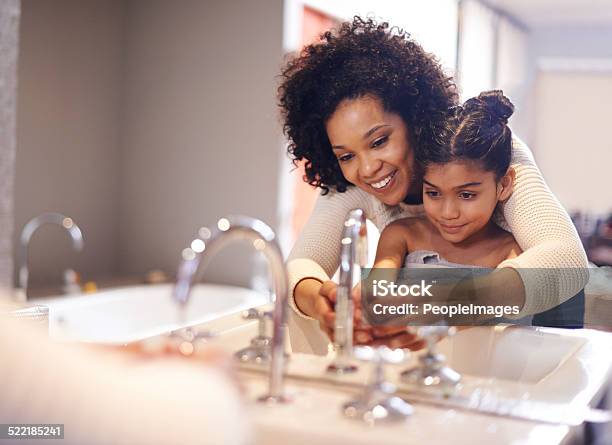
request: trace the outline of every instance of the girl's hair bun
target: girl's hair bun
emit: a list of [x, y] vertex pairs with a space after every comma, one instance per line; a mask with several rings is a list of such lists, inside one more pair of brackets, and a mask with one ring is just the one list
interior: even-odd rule
[[464, 108], [465, 112], [472, 112], [483, 111], [505, 125], [514, 112], [514, 106], [510, 100], [505, 96], [501, 90], [493, 90], [480, 93], [477, 97], [470, 99], [465, 103]]
[[487, 171], [494, 172], [497, 180], [505, 175], [510, 165], [512, 152], [512, 133], [510, 128], [507, 124], [508, 118], [514, 113], [514, 106], [501, 90], [486, 91], [466, 101], [463, 106], [450, 107], [446, 123], [436, 132], [436, 138], [433, 143], [422, 148], [418, 159], [421, 167], [426, 167], [431, 164], [443, 164], [457, 160], [466, 160], [477, 161]]
[[[469, 102], [473, 102], [474, 110], [479, 109], [487, 113], [492, 117], [505, 125], [509, 122], [508, 121], [514, 112], [514, 106], [504, 94], [503, 90], [492, 90], [490, 91], [484, 91], [474, 98], [467, 101]], [[468, 103], [466, 103], [466, 108], [468, 107]]]

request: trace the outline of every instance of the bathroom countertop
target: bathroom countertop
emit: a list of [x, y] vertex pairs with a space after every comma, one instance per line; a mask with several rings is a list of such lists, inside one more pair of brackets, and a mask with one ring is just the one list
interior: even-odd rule
[[[362, 390], [359, 386], [367, 381], [370, 373], [365, 363], [355, 375], [342, 377], [336, 382], [322, 376], [331, 357], [293, 354], [287, 368], [289, 376], [286, 382], [286, 392], [292, 399], [292, 403], [270, 406], [259, 404], [253, 401], [266, 392], [268, 382], [261, 369], [243, 368], [241, 372], [246, 389], [257, 433], [257, 444], [284, 443], [312, 445], [350, 445], [379, 443], [404, 445], [429, 443], [465, 445], [499, 443], [546, 445], [568, 444], [581, 437], [582, 425], [576, 426], [492, 415], [462, 408], [439, 406], [418, 402], [414, 403], [414, 414], [404, 422], [372, 426], [343, 416], [341, 408], [343, 404], [359, 395]], [[464, 388], [472, 389], [496, 382], [495, 393], [501, 397], [537, 403], [542, 402], [565, 407], [596, 406], [609, 380], [612, 363], [612, 334], [589, 330], [568, 331], [545, 328], [524, 331], [536, 333], [578, 341], [578, 349], [572, 347], [567, 360], [553, 370], [543, 379], [529, 380], [527, 372], [521, 375], [521, 381], [495, 380], [469, 375], [464, 376]], [[405, 365], [387, 365], [386, 376], [399, 387], [410, 401], [410, 396], [396, 378]]]
[[[441, 444], [465, 445], [503, 443], [543, 445], [566, 443], [574, 432], [569, 426], [537, 423], [529, 421], [498, 417], [452, 409], [445, 409], [419, 404], [415, 406], [414, 414], [404, 422], [371, 426], [355, 420], [344, 418], [341, 414], [341, 406], [360, 391], [329, 387], [306, 385], [289, 381], [286, 392], [294, 399], [290, 404], [274, 406], [251, 405], [251, 411], [256, 428], [256, 444], [289, 443], [296, 445], [369, 445], [376, 443], [404, 445]], [[248, 381], [249, 395], [255, 397], [265, 392], [267, 382], [257, 377]]]

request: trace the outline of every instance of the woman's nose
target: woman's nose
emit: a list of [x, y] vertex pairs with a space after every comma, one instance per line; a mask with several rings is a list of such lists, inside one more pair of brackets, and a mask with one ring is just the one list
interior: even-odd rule
[[364, 179], [370, 179], [374, 178], [382, 166], [382, 162], [375, 156], [370, 155], [362, 157], [359, 169], [360, 176]]
[[445, 199], [442, 205], [442, 215], [441, 215], [443, 219], [448, 220], [457, 219], [459, 216], [459, 209], [453, 199]]

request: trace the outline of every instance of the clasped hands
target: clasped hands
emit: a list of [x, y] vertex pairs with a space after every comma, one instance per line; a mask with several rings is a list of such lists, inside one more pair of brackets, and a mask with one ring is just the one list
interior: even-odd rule
[[[359, 283], [352, 291], [352, 296], [354, 303], [354, 333], [353, 337], [356, 344], [375, 346], [387, 346], [391, 348], [405, 348], [417, 351], [425, 346], [425, 341], [415, 333], [403, 326], [371, 326], [364, 322], [361, 300], [361, 287]], [[314, 296], [311, 308], [310, 315], [318, 321], [321, 329], [333, 340], [335, 320], [335, 307], [338, 284], [332, 281], [325, 281], [320, 287], [318, 294]]]

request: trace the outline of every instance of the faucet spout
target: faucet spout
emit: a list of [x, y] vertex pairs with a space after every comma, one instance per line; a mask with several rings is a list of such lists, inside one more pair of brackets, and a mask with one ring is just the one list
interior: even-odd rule
[[84, 242], [82, 232], [77, 224], [71, 218], [59, 213], [44, 213], [33, 218], [23, 227], [20, 238], [20, 251], [19, 282], [19, 286], [23, 291], [24, 296], [27, 298], [27, 292], [29, 276], [28, 261], [28, 249], [30, 241], [35, 231], [42, 226], [46, 224], [56, 224], [66, 229], [71, 237], [73, 246], [76, 251], [82, 251]]
[[199, 271], [204, 269], [214, 255], [234, 240], [250, 240], [255, 249], [263, 253], [271, 270], [275, 297], [273, 315], [272, 313], [273, 328], [270, 369], [269, 392], [259, 400], [275, 403], [288, 401], [283, 392], [284, 366], [285, 356], [284, 351], [288, 304], [288, 280], [281, 251], [274, 232], [270, 227], [261, 221], [250, 217], [242, 216], [233, 216], [221, 219], [217, 222], [217, 227], [205, 234], [204, 239], [200, 238], [193, 241], [190, 247], [183, 251], [183, 259], [179, 267], [177, 275], [177, 281], [173, 291], [173, 298], [181, 307], [185, 307], [189, 300], [191, 291]]
[[353, 328], [354, 306], [351, 294], [356, 283], [354, 278], [355, 264], [363, 268], [367, 261], [367, 230], [365, 213], [361, 208], [350, 211], [344, 224], [342, 240], [339, 277], [339, 284], [337, 289], [336, 308], [336, 315], [334, 331], [334, 345], [336, 352], [336, 358], [327, 370], [339, 374], [343, 374], [357, 371], [357, 367], [351, 363], [353, 342]]

